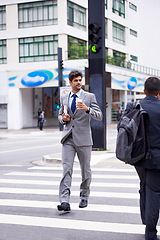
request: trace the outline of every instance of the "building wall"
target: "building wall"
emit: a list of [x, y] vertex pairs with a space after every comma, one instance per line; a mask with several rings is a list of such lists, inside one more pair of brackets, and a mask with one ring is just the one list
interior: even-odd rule
[[8, 129], [21, 129], [23, 125], [22, 122], [22, 99], [21, 90], [18, 88], [9, 88], [8, 91]]
[[[37, 120], [34, 116], [33, 111], [33, 88], [23, 86], [19, 84], [15, 85], [15, 87], [7, 87], [9, 77], [20, 76], [36, 70], [43, 70], [56, 71], [58, 67], [58, 63], [56, 60], [52, 61], [37, 62], [19, 63], [19, 49], [18, 38], [41, 36], [58, 35], [58, 46], [62, 48], [62, 55], [64, 62], [64, 77], [66, 79], [66, 84], [68, 85], [67, 73], [73, 69], [79, 69], [84, 71], [85, 67], [88, 67], [88, 60], [86, 59], [68, 60], [68, 36], [74, 37], [88, 42], [88, 11], [87, 13], [88, 4], [88, 0], [75, 0], [72, 2], [86, 8], [86, 31], [67, 25], [67, 0], [58, 0], [58, 25], [43, 26], [18, 29], [18, 4], [28, 2], [25, 0], [1, 0], [0, 5], [6, 5], [6, 30], [0, 31], [0, 40], [5, 39], [7, 40], [7, 64], [0, 64], [0, 104], [7, 104], [7, 124], [9, 129], [17, 129], [25, 127], [32, 127], [37, 125]], [[112, 0], [108, 0], [107, 3], [108, 7], [105, 11], [105, 15], [108, 20], [108, 30], [107, 28], [108, 37], [105, 41], [106, 46], [109, 55], [113, 56], [113, 50], [124, 53], [126, 56], [126, 61], [130, 61], [130, 55], [137, 56], [138, 62], [131, 62], [133, 63], [152, 68], [159, 69], [159, 61], [160, 49], [159, 45], [160, 39], [159, 23], [158, 19], [160, 7], [160, 3], [159, 0], [147, 0], [137, 1], [139, 0], [125, 1], [125, 18], [119, 16], [112, 12]], [[141, 79], [144, 81], [150, 75], [139, 71], [116, 66], [110, 64], [106, 64], [106, 71], [114, 75], [118, 76], [118, 80], [122, 79], [131, 78]], [[112, 22], [115, 22], [125, 27], [125, 45], [114, 42], [112, 37], [113, 33]], [[112, 118], [112, 88], [116, 89], [112, 83], [111, 88], [107, 88], [107, 97], [106, 101], [108, 102], [107, 115], [107, 122], [110, 123]], [[133, 91], [133, 95], [129, 95], [130, 92], [127, 86], [124, 90], [124, 104], [125, 106], [130, 99], [136, 99], [136, 87]], [[47, 119], [46, 125], [58, 125], [57, 117]], [[137, 6], [137, 11], [135, 11], [129, 7], [130, 2]], [[130, 35], [130, 29], [131, 29], [137, 32], [137, 36]], [[55, 82], [51, 86], [57, 86]], [[43, 90], [44, 85], [40, 86]], [[142, 93], [142, 89], [138, 92]], [[34, 0], [34, 2], [38, 1], [40, 0]], [[15, 114], [14, 120], [12, 119]]]
[[140, 55], [139, 57], [139, 61], [141, 65], [146, 66], [157, 69], [159, 69], [159, 63], [160, 49], [159, 45], [160, 41], [160, 36], [159, 25], [158, 21], [160, 9], [160, 1], [156, 0], [153, 0], [152, 3], [148, 0], [144, 1], [137, 1], [139, 2], [138, 6], [139, 20], [138, 31], [140, 32], [139, 36], [139, 40], [138, 49]]

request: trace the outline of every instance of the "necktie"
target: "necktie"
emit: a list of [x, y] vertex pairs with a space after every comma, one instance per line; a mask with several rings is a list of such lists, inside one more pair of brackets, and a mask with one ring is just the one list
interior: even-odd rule
[[75, 94], [72, 95], [73, 98], [71, 106], [71, 109], [73, 113], [74, 114], [76, 107], [76, 99], [77, 95]]

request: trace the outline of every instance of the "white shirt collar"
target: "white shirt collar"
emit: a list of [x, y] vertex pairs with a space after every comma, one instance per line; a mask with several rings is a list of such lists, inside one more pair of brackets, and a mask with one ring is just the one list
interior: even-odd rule
[[[76, 94], [79, 99], [82, 91], [82, 89], [76, 93]], [[71, 91], [70, 93], [70, 97], [71, 99], [74, 93]]]

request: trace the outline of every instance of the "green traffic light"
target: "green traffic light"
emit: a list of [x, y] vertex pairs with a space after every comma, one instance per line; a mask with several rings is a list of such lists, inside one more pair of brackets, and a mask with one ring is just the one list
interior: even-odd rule
[[89, 45], [89, 50], [92, 52], [96, 52], [94, 53], [98, 52], [96, 50], [96, 46], [92, 44]]
[[100, 49], [100, 47], [96, 44], [90, 44], [89, 46], [89, 50], [94, 53], [98, 53]]
[[60, 109], [60, 107], [61, 106], [57, 105], [57, 109]]
[[95, 52], [97, 52], [96, 49], [97, 48], [93, 45], [92, 47], [92, 51]]

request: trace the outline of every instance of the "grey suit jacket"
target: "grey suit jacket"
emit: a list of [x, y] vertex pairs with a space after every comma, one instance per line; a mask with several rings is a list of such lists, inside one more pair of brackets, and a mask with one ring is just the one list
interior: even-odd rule
[[75, 145], [78, 146], [89, 146], [93, 145], [90, 123], [91, 116], [92, 117], [97, 120], [101, 121], [102, 119], [102, 113], [100, 108], [97, 103], [95, 95], [93, 93], [89, 93], [82, 90], [80, 98], [81, 98], [83, 103], [85, 103], [86, 106], [90, 108], [90, 110], [89, 114], [87, 113], [83, 110], [75, 110], [74, 115], [68, 105], [68, 103], [69, 93], [61, 96], [61, 105], [60, 107], [58, 119], [60, 123], [63, 123], [62, 119], [62, 115], [64, 111], [64, 105], [67, 105], [67, 112], [70, 116], [71, 117], [70, 121], [65, 123], [65, 126], [62, 135], [61, 143], [63, 144], [66, 139], [70, 134], [72, 131], [72, 137]]

